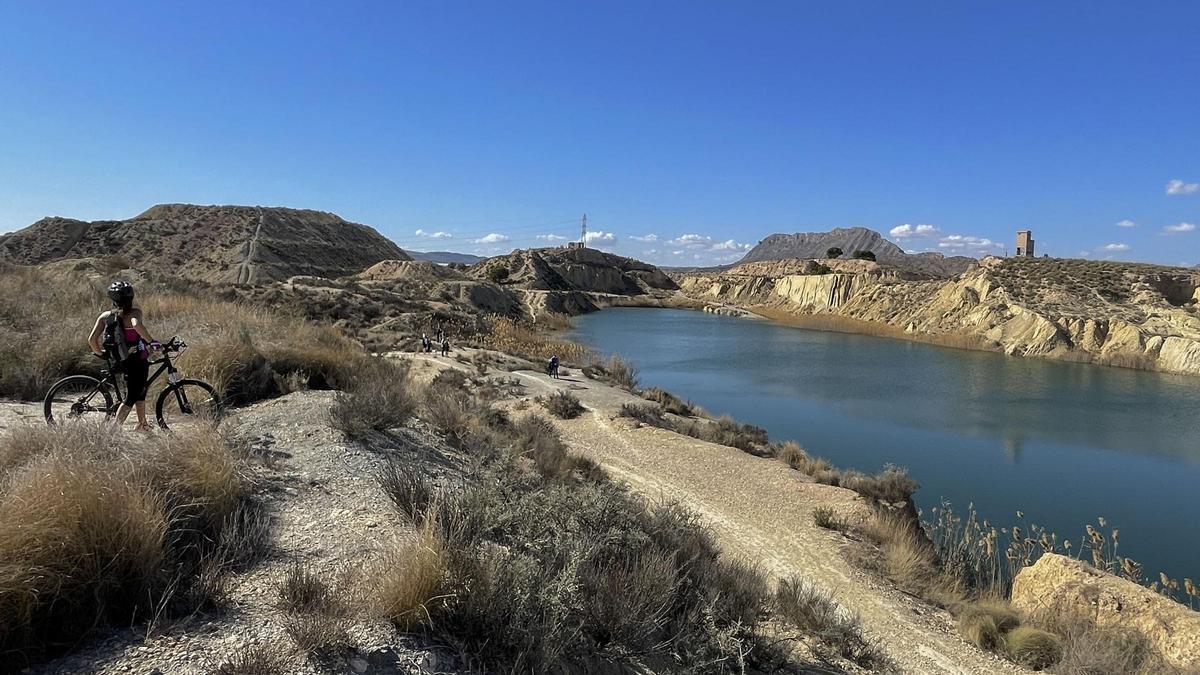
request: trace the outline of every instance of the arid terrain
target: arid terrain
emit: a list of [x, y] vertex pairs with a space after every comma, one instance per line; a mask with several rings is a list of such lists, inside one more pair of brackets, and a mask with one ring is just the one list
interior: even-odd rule
[[[757, 428], [710, 416], [664, 391], [639, 388], [634, 367], [556, 338], [563, 317], [616, 304], [666, 305], [847, 321], [819, 326], [971, 340], [966, 345], [1040, 356], [1086, 354], [1101, 362], [1191, 372], [1199, 341], [1196, 275], [1183, 270], [1074, 261], [988, 259], [953, 280], [866, 259], [757, 261], [723, 272], [670, 277], [651, 265], [580, 247], [519, 251], [466, 268], [413, 260], [368, 229], [314, 211], [262, 214], [262, 223], [290, 223], [286, 234], [249, 229], [256, 207], [156, 207], [139, 218], [101, 226], [48, 220], [4, 240], [5, 326], [21, 326], [0, 354], [0, 672], [320, 673], [595, 672], [829, 672], [1004, 673], [1052, 667], [1062, 674], [1193, 672], [1195, 613], [1134, 583], [1063, 558], [1054, 546], [1011, 589], [976, 584], [919, 526], [911, 497], [918, 484], [894, 467], [873, 476], [839, 469]], [[188, 337], [185, 373], [216, 383], [230, 405], [218, 425], [126, 438], [108, 427], [47, 428], [35, 401], [59, 376], [97, 370], [80, 346], [112, 277], [134, 278], [156, 329]], [[215, 236], [243, 255], [178, 255], [187, 284], [146, 260], [156, 245], [142, 223], [169, 214], [193, 219], [180, 251]], [[416, 353], [415, 335], [441, 329], [453, 336], [450, 356]], [[307, 262], [315, 242], [345, 249], [318, 268]], [[541, 368], [550, 353], [563, 355], [564, 377], [551, 379]], [[1150, 619], [1127, 608], [1157, 606]]]

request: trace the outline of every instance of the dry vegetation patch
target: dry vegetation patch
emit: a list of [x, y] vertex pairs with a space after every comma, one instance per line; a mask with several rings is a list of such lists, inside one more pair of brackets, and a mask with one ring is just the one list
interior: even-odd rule
[[22, 428], [0, 442], [0, 657], [9, 662], [37, 659], [111, 626], [191, 613], [219, 603], [223, 572], [245, 564], [261, 550], [264, 528], [250, 497], [250, 484], [240, 462], [215, 430], [200, 428], [185, 437], [136, 438], [117, 433], [110, 427]]
[[[691, 513], [673, 506], [649, 504], [607, 480], [592, 462], [571, 455], [552, 424], [533, 414], [514, 420], [490, 413], [486, 404], [475, 400], [476, 412], [470, 420], [452, 415], [438, 418], [448, 439], [470, 439], [459, 446], [473, 456], [462, 483], [434, 484], [427, 475], [399, 462], [390, 463], [379, 476], [385, 492], [414, 530], [371, 575], [375, 610], [406, 629], [421, 628], [462, 647], [481, 669], [539, 672], [610, 664], [655, 663], [673, 672], [736, 672], [747, 662], [778, 663], [781, 655], [761, 638], [758, 627], [767, 606], [768, 588], [760, 571], [722, 557], [712, 538]], [[435, 380], [423, 396], [438, 398], [447, 394]]]
[[[190, 345], [178, 362], [184, 374], [209, 381], [231, 403], [245, 403], [280, 394], [298, 387], [335, 389], [365, 351], [333, 329], [312, 323], [295, 316], [245, 303], [202, 296], [194, 286], [146, 281], [137, 283], [137, 305], [143, 309], [150, 330], [161, 341], [178, 334]], [[112, 306], [104, 293], [107, 281], [95, 281], [82, 274], [52, 274], [36, 268], [7, 267], [0, 271], [0, 291], [9, 299], [0, 310], [0, 395], [38, 401], [55, 381], [69, 374], [96, 374], [103, 364], [90, 356], [86, 340], [99, 314]]]
[[559, 390], [538, 400], [548, 412], [559, 419], [573, 419], [578, 417], [586, 410], [578, 398], [566, 390]]

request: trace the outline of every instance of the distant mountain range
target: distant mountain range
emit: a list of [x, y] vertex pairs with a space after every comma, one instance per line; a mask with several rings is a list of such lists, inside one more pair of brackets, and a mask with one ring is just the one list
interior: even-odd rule
[[474, 255], [455, 252], [444, 251], [424, 252], [410, 250], [406, 252], [415, 260], [432, 262], [440, 264], [459, 264], [474, 265], [487, 259], [487, 258]]
[[973, 258], [962, 256], [945, 256], [935, 252], [911, 254], [905, 252], [899, 246], [883, 237], [879, 232], [862, 227], [834, 228], [827, 232], [817, 232], [769, 235], [748, 252], [737, 264], [752, 262], [799, 258], [804, 259], [825, 258], [828, 249], [835, 247], [841, 248], [845, 257], [850, 257], [856, 250], [872, 251], [879, 262], [913, 271], [942, 276], [953, 276], [961, 273], [977, 261]]
[[21, 230], [0, 236], [0, 261], [31, 265], [71, 258], [117, 258], [126, 266], [158, 275], [211, 282], [252, 283], [286, 279], [293, 276], [316, 276], [334, 278], [357, 273], [382, 260], [411, 260], [403, 250], [371, 227], [347, 221], [331, 213], [288, 208], [245, 206], [203, 206], [183, 204], [157, 205], [128, 220], [90, 222], [58, 217], [45, 218]]

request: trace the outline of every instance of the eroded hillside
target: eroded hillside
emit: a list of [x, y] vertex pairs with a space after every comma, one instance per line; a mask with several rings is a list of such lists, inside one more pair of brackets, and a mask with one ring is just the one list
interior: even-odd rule
[[809, 272], [805, 263], [775, 263], [775, 268], [738, 267], [721, 274], [693, 274], [680, 279], [684, 292], [696, 299], [795, 316], [823, 317], [844, 322], [830, 327], [919, 338], [995, 350], [1016, 355], [1042, 356], [1200, 375], [1200, 275], [1187, 269], [1099, 261], [993, 257], [952, 280], [911, 279], [879, 267]]
[[153, 207], [128, 220], [88, 222], [58, 217], [45, 218], [22, 230], [0, 237], [0, 259], [13, 263], [31, 265], [66, 259], [119, 256], [129, 266], [143, 273], [216, 283], [260, 283], [301, 275], [337, 277], [356, 273], [379, 261], [391, 259], [408, 260], [409, 256], [393, 243], [368, 226], [350, 222], [330, 213], [309, 210], [247, 206], [205, 206], [181, 204], [166, 204]]

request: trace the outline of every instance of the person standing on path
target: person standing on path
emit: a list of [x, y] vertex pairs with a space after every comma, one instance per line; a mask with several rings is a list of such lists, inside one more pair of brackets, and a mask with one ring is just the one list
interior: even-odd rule
[[441, 344], [441, 355], [446, 358], [449, 354], [450, 349], [450, 345], [448, 337], [443, 336]]

